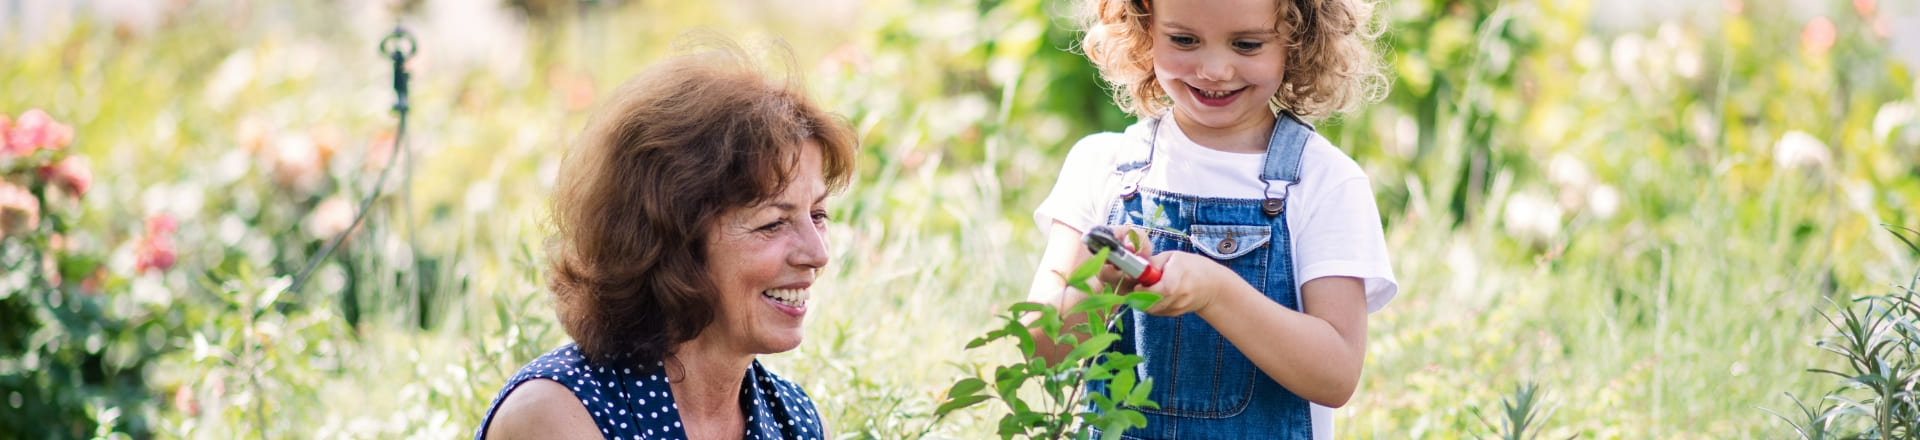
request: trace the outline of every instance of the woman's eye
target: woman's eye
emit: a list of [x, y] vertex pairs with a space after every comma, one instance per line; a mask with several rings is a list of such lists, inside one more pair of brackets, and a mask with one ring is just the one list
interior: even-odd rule
[[818, 211], [811, 214], [812, 219], [815, 224], [823, 225], [831, 220], [831, 216], [823, 211]]
[[1170, 42], [1177, 46], [1184, 46], [1182, 47], [1197, 45], [1197, 39], [1191, 36], [1181, 35], [1174, 35], [1169, 37]]
[[766, 232], [777, 232], [787, 224], [786, 218], [766, 224], [761, 227], [756, 229], [757, 231]]
[[1263, 42], [1253, 41], [1240, 41], [1233, 43], [1234, 47], [1239, 50], [1245, 52], [1250, 52], [1258, 50], [1263, 46]]

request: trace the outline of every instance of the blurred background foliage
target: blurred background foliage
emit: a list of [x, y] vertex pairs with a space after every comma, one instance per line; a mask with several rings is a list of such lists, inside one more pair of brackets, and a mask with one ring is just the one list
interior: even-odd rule
[[[822, 278], [802, 348], [764, 359], [808, 389], [842, 438], [903, 438], [925, 430], [944, 384], [985, 362], [960, 348], [1007, 304], [1022, 298], [1043, 238], [1029, 217], [1076, 138], [1128, 125], [1075, 47], [1072, 6], [1061, 0], [605, 1], [35, 1], [0, 1], [0, 115], [40, 109], [74, 132], [62, 155], [84, 157], [94, 179], [84, 198], [60, 199], [22, 158], [7, 159], [6, 182], [30, 189], [47, 220], [0, 238], [0, 431], [22, 438], [457, 437], [470, 435], [497, 389], [518, 366], [562, 342], [541, 278], [544, 203], [562, 153], [600, 96], [672, 48], [675, 36], [704, 27], [764, 47], [777, 37], [794, 53], [778, 70], [804, 77], [817, 98], [852, 122], [862, 139], [858, 180], [834, 203], [834, 263]], [[1554, 417], [1536, 432], [1555, 438], [1777, 438], [1794, 431], [1762, 408], [1790, 413], [1793, 395], [1821, 396], [1837, 383], [1804, 370], [1831, 365], [1812, 344], [1828, 333], [1817, 311], [1908, 279], [1920, 262], [1879, 225], [1920, 226], [1920, 103], [1913, 69], [1920, 64], [1920, 4], [1879, 0], [1406, 0], [1380, 3], [1383, 55], [1394, 81], [1385, 101], [1318, 125], [1371, 173], [1403, 292], [1372, 320], [1367, 371], [1358, 396], [1337, 417], [1341, 437], [1480, 437], [1488, 426], [1474, 415], [1523, 383], [1538, 383]], [[374, 47], [398, 23], [419, 36], [409, 130], [396, 152], [390, 67]], [[298, 292], [287, 281], [348, 225], [379, 171], [398, 166], [369, 216]], [[935, 438], [981, 438], [994, 431], [987, 414], [959, 414], [930, 429]], [[176, 226], [155, 235], [153, 218]]]

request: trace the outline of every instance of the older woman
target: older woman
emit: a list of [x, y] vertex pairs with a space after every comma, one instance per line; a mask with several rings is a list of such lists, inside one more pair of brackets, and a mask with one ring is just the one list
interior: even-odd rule
[[844, 187], [852, 170], [855, 139], [845, 124], [811, 102], [793, 81], [776, 82], [764, 77], [738, 48], [728, 47], [667, 59], [627, 82], [599, 109], [563, 167], [553, 208], [557, 236], [550, 243], [550, 285], [561, 324], [574, 341], [528, 363], [501, 389], [475, 439], [560, 438], [740, 439], [825, 438], [824, 427], [806, 392], [760, 365], [755, 356], [792, 350], [802, 341], [802, 322], [817, 270], [829, 262], [825, 232], [827, 195]]

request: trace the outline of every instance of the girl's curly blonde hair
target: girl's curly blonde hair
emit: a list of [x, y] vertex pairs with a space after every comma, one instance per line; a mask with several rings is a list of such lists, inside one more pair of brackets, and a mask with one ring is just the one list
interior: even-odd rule
[[[1373, 0], [1277, 0], [1276, 28], [1289, 30], [1287, 47], [1289, 51], [1283, 85], [1269, 101], [1271, 105], [1308, 119], [1317, 119], [1351, 110], [1364, 102], [1383, 99], [1388, 80], [1372, 45], [1382, 32], [1372, 21]], [[1085, 0], [1080, 20], [1086, 32], [1080, 47], [1110, 85], [1115, 103], [1135, 117], [1155, 117], [1172, 105], [1166, 93], [1156, 81], [1152, 59], [1151, 0]]]

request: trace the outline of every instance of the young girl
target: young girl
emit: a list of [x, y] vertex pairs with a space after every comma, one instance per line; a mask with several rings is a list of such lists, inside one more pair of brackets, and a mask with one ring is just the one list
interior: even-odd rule
[[[1135, 249], [1163, 271], [1157, 283], [1147, 287], [1103, 273], [1102, 282], [1165, 295], [1152, 309], [1122, 313], [1123, 338], [1115, 350], [1145, 357], [1137, 372], [1154, 381], [1151, 396], [1160, 408], [1133, 408], [1147, 414], [1148, 427], [1125, 432], [1126, 438], [1332, 438], [1331, 407], [1343, 406], [1353, 394], [1364, 363], [1368, 314], [1382, 307], [1397, 291], [1368, 177], [1352, 160], [1304, 121], [1342, 111], [1379, 95], [1385, 80], [1370, 45], [1371, 0], [1088, 0], [1092, 15], [1082, 49], [1115, 88], [1115, 102], [1142, 120], [1124, 132], [1089, 135], [1071, 149], [1053, 191], [1034, 213], [1049, 240], [1028, 299], [1068, 308], [1086, 294], [1064, 288], [1062, 277], [1090, 256], [1080, 237], [1094, 225], [1111, 225], [1121, 233], [1142, 236], [1148, 248]], [[1043, 346], [1041, 351], [1054, 360], [1065, 354], [1059, 347]]]

